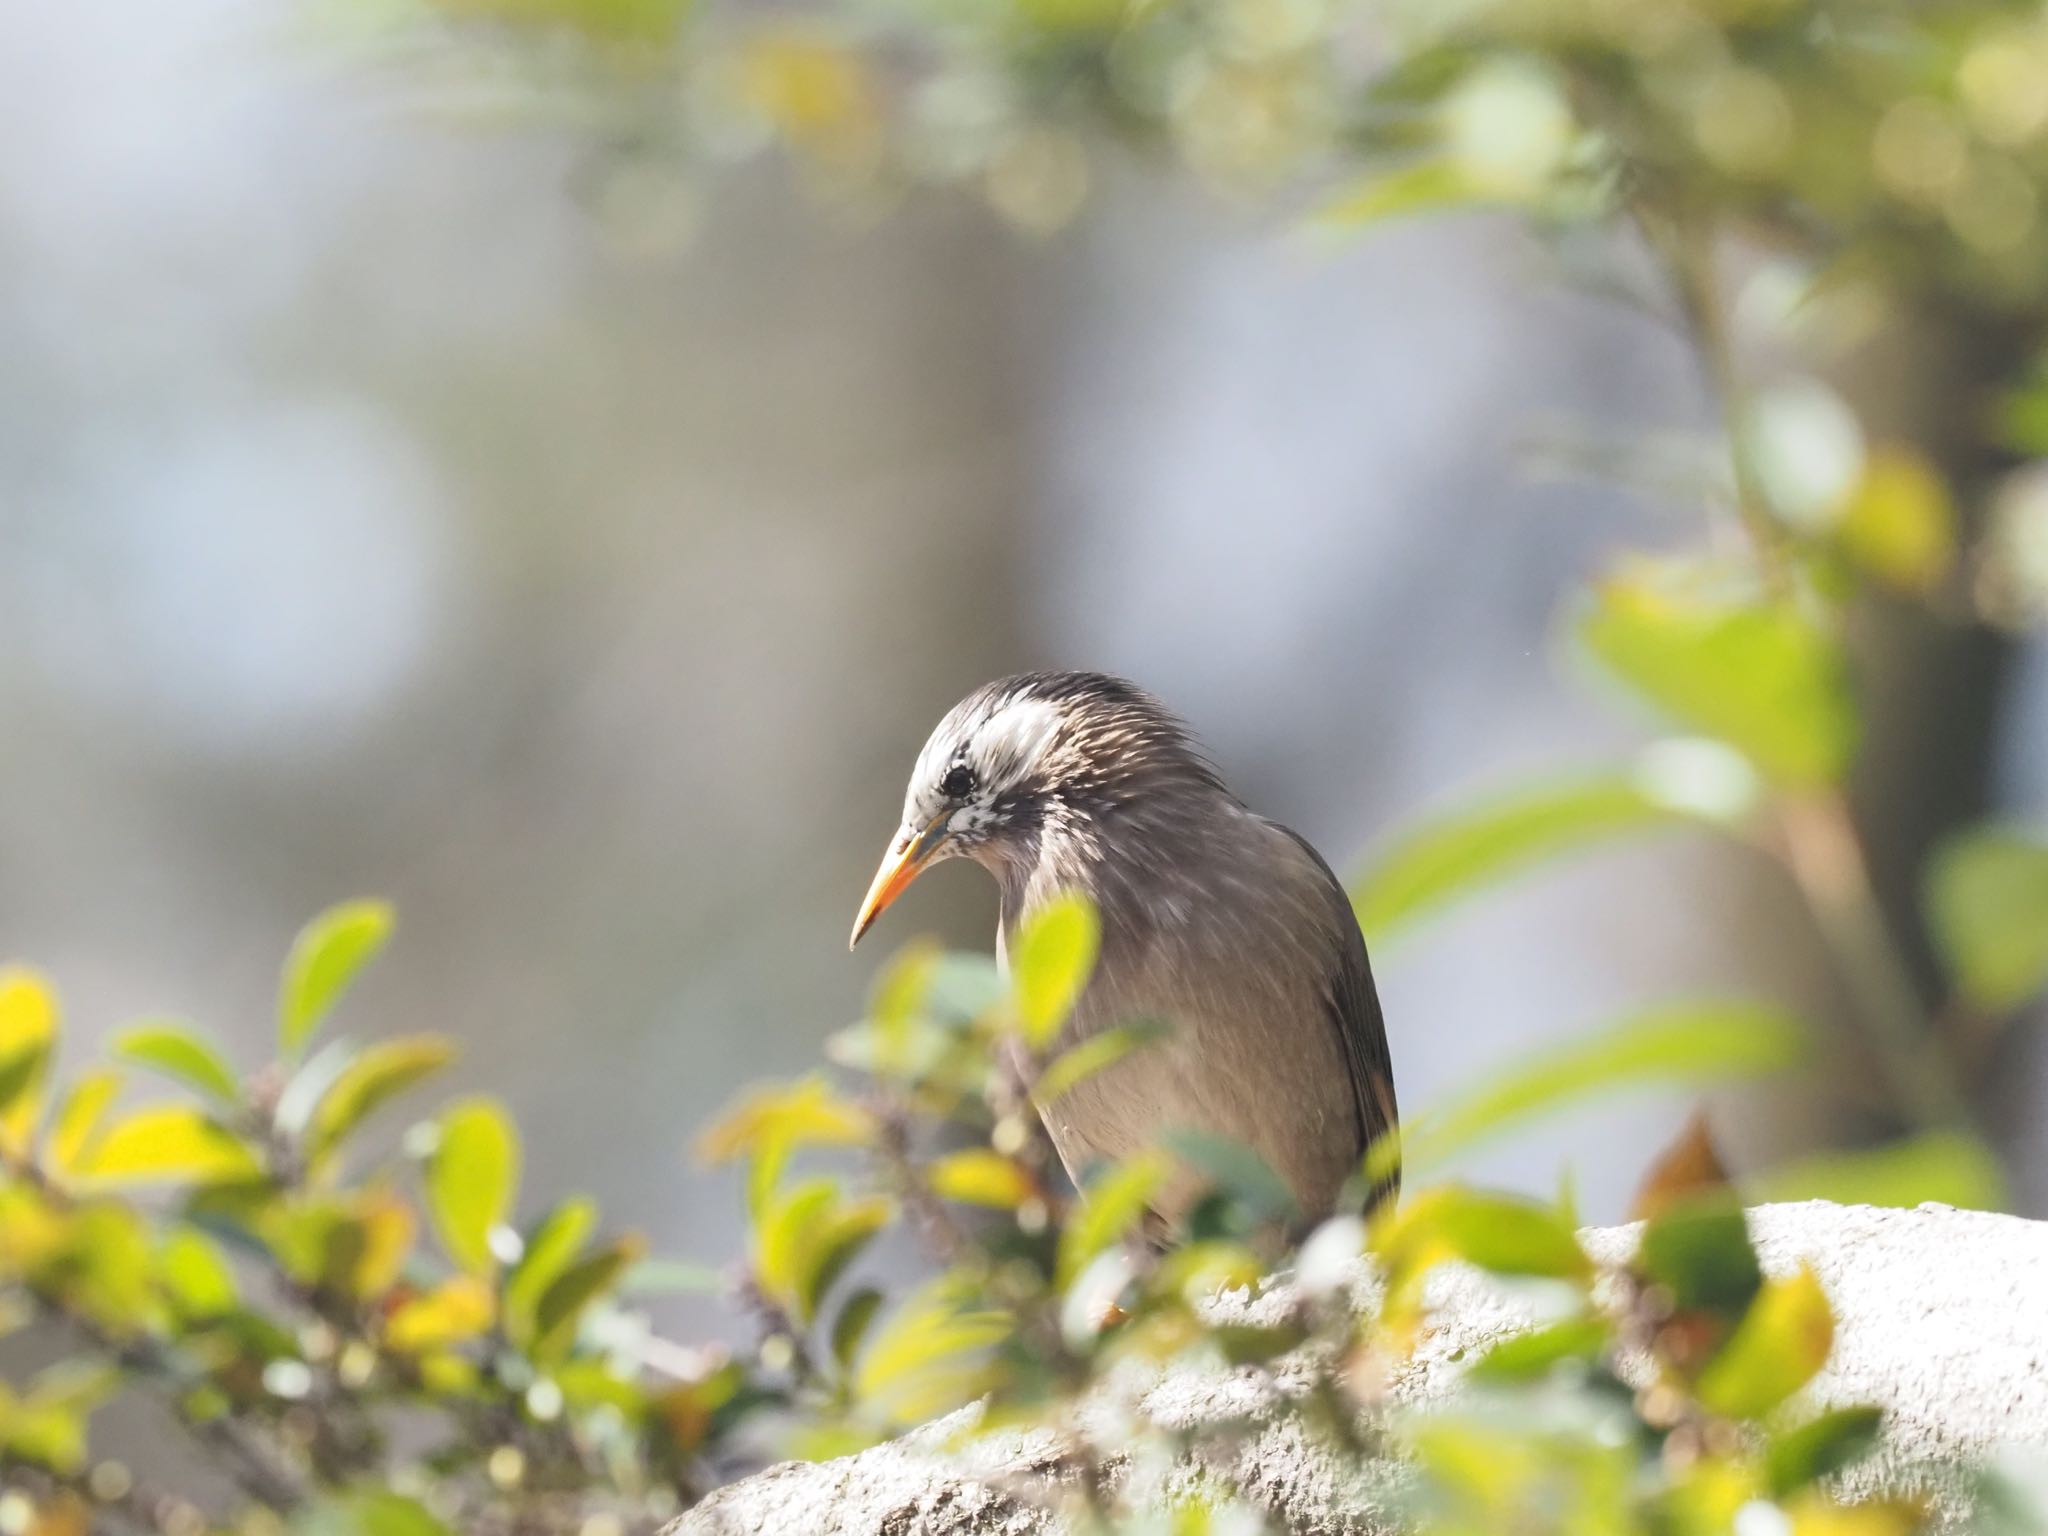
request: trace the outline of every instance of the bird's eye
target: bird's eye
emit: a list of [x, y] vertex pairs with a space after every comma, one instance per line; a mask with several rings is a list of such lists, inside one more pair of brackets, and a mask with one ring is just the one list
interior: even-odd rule
[[949, 799], [963, 799], [975, 789], [977, 781], [974, 771], [965, 764], [954, 764], [940, 783], [941, 793]]

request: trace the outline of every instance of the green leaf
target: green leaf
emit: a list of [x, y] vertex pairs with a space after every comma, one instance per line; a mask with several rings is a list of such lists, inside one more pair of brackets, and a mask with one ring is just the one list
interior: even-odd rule
[[1624, 774], [1604, 774], [1523, 790], [1424, 824], [1404, 833], [1351, 888], [1352, 900], [1367, 938], [1377, 942], [1404, 927], [1546, 861], [1674, 819], [1672, 811]]
[[1826, 1293], [1813, 1269], [1803, 1266], [1792, 1276], [1766, 1280], [1733, 1334], [1702, 1371], [1696, 1384], [1696, 1396], [1705, 1407], [1731, 1418], [1758, 1419], [1771, 1412], [1812, 1379], [1824, 1363], [1833, 1343], [1834, 1319]]
[[1317, 223], [1351, 230], [1391, 219], [1429, 213], [1498, 206], [1503, 201], [1499, 189], [1489, 188], [1453, 158], [1423, 158], [1390, 171], [1376, 172], [1350, 187], [1315, 215]]
[[961, 1023], [978, 1019], [1004, 1004], [1011, 991], [993, 958], [984, 954], [942, 953], [930, 974], [923, 1010], [936, 1017]]
[[1185, 1128], [1175, 1128], [1161, 1137], [1165, 1149], [1182, 1161], [1214, 1189], [1240, 1203], [1255, 1222], [1291, 1222], [1300, 1216], [1298, 1205], [1284, 1180], [1251, 1148], [1230, 1138]]
[[536, 1332], [530, 1353], [542, 1360], [561, 1358], [573, 1344], [580, 1319], [591, 1305], [613, 1290], [626, 1271], [644, 1256], [644, 1243], [631, 1234], [571, 1265], [546, 1287], [536, 1306]]
[[761, 1215], [754, 1236], [755, 1276], [765, 1292], [801, 1322], [809, 1323], [833, 1281], [894, 1214], [890, 1201], [877, 1197], [842, 1201], [837, 1183], [829, 1178], [807, 1179], [775, 1198]]
[[1098, 1253], [1122, 1240], [1138, 1224], [1171, 1174], [1171, 1164], [1162, 1153], [1141, 1153], [1106, 1169], [1088, 1184], [1079, 1207], [1060, 1234], [1057, 1274], [1060, 1287], [1069, 1285]]
[[1745, 1315], [1764, 1282], [1748, 1233], [1744, 1213], [1732, 1193], [1721, 1192], [1678, 1203], [1645, 1223], [1634, 1265], [1648, 1280], [1667, 1287], [1677, 1310], [1708, 1310], [1730, 1318]]
[[259, 1219], [259, 1229], [280, 1265], [302, 1286], [327, 1288], [356, 1299], [380, 1298], [394, 1284], [411, 1253], [418, 1225], [411, 1206], [384, 1185], [373, 1186], [333, 1197], [311, 1196], [268, 1210]]
[[1840, 647], [1831, 637], [1791, 606], [1734, 604], [1676, 591], [1644, 580], [1616, 579], [1603, 585], [1580, 630], [1585, 644], [1612, 672], [1669, 717], [1738, 748], [1768, 778], [1785, 786], [1808, 788], [1839, 782], [1847, 768], [1859, 731]]
[[1007, 951], [1017, 1022], [1027, 1044], [1036, 1052], [1052, 1044], [1091, 975], [1100, 945], [1100, 919], [1092, 903], [1078, 894], [1064, 894], [1025, 918]]
[[102, 1188], [126, 1188], [161, 1182], [214, 1183], [253, 1177], [262, 1171], [257, 1157], [243, 1141], [193, 1107], [178, 1105], [141, 1109], [110, 1127], [82, 1157], [76, 1173], [80, 1181]]
[[1882, 1424], [1882, 1409], [1870, 1406], [1854, 1406], [1829, 1410], [1773, 1438], [1766, 1453], [1766, 1475], [1773, 1497], [1783, 1499], [1855, 1463], [1875, 1449]]
[[1837, 1203], [1910, 1208], [1929, 1201], [1970, 1209], [2003, 1210], [2010, 1204], [2000, 1161], [1982, 1141], [1964, 1132], [1931, 1132], [1876, 1148], [1822, 1154], [1782, 1166], [1755, 1181], [1763, 1197], [1772, 1200], [1826, 1199]]
[[1008, 1314], [980, 1305], [981, 1285], [958, 1276], [946, 1274], [911, 1294], [886, 1320], [861, 1352], [853, 1383], [860, 1405], [891, 1424], [921, 1423], [982, 1394], [988, 1384], [988, 1351], [1012, 1332], [1015, 1322]]
[[351, 1132], [381, 1106], [450, 1063], [458, 1053], [454, 1041], [442, 1037], [426, 1036], [381, 1042], [366, 1049], [338, 1074], [313, 1113], [308, 1137], [315, 1159], [339, 1145]]
[[336, 905], [314, 919], [298, 934], [283, 969], [278, 1004], [278, 1036], [281, 1054], [292, 1061], [364, 967], [384, 947], [393, 926], [393, 913], [386, 903], [362, 900]]
[[472, 1098], [450, 1106], [440, 1117], [438, 1141], [425, 1169], [428, 1211], [443, 1247], [457, 1264], [472, 1274], [487, 1274], [495, 1265], [489, 1243], [490, 1232], [509, 1217], [519, 1178], [519, 1146], [516, 1131], [502, 1107], [488, 1098]]
[[517, 1264], [506, 1278], [503, 1289], [503, 1307], [506, 1332], [516, 1345], [530, 1346], [537, 1330], [537, 1312], [541, 1297], [577, 1257], [596, 1224], [599, 1210], [588, 1198], [576, 1197], [561, 1202], [534, 1229]]
[[871, 1286], [863, 1286], [854, 1290], [841, 1305], [833, 1325], [831, 1336], [832, 1356], [843, 1372], [850, 1369], [884, 1298], [880, 1290]]
[[187, 1321], [217, 1318], [233, 1310], [239, 1298], [232, 1270], [217, 1246], [197, 1230], [183, 1226], [172, 1229], [158, 1243], [155, 1258], [157, 1278], [178, 1315]]
[[1979, 827], [1947, 842], [1933, 862], [1926, 897], [1934, 936], [1964, 996], [1977, 1007], [2002, 1014], [2031, 999], [2048, 981], [2048, 845], [2013, 828]]
[[1080, 1083], [1111, 1066], [1128, 1055], [1171, 1034], [1171, 1024], [1149, 1018], [1093, 1033], [1056, 1057], [1039, 1076], [1032, 1088], [1033, 1099], [1041, 1106], [1049, 1106]]
[[821, 1075], [792, 1082], [753, 1091], [698, 1134], [692, 1149], [698, 1161], [715, 1164], [745, 1157], [752, 1159], [749, 1184], [749, 1208], [756, 1216], [790, 1151], [805, 1145], [868, 1145], [878, 1130], [872, 1113], [836, 1094]]
[[1559, 1365], [1569, 1361], [1592, 1363], [1604, 1353], [1610, 1338], [1607, 1324], [1597, 1317], [1575, 1317], [1505, 1339], [1482, 1354], [1469, 1369], [1472, 1380], [1488, 1383], [1524, 1383], [1544, 1377]]
[[226, 1108], [234, 1108], [242, 1101], [238, 1078], [219, 1051], [190, 1025], [167, 1020], [139, 1023], [117, 1036], [111, 1050], [116, 1057], [151, 1069], [191, 1086]]
[[1513, 1065], [1476, 1090], [1415, 1122], [1402, 1136], [1410, 1169], [1437, 1165], [1516, 1124], [1601, 1092], [1642, 1083], [1698, 1084], [1716, 1080], [1762, 1076], [1795, 1066], [1805, 1055], [1805, 1034], [1794, 1018], [1774, 1008], [1743, 1002], [1710, 1002], [1657, 1007], [1617, 1027]]
[[720, 1269], [686, 1260], [649, 1258], [637, 1262], [620, 1281], [619, 1290], [622, 1295], [636, 1297], [715, 1294], [725, 1287], [725, 1278]]
[[1529, 1198], [1447, 1186], [1418, 1196], [1417, 1205], [1429, 1201], [1428, 1214], [1436, 1235], [1459, 1257], [1481, 1268], [1498, 1274], [1555, 1278], [1580, 1278], [1590, 1272], [1590, 1262], [1578, 1245], [1574, 1230], [1555, 1208]]
[[906, 1077], [928, 1069], [945, 1036], [929, 1028], [925, 1016], [926, 1002], [945, 952], [935, 941], [916, 942], [896, 954], [885, 967], [874, 987], [865, 1033], [872, 1044], [871, 1059], [860, 1063], [864, 1069], [885, 1077]]
[[121, 1373], [112, 1367], [87, 1362], [63, 1361], [39, 1373], [26, 1392], [18, 1397], [4, 1383], [0, 1383], [0, 1448], [14, 1456], [64, 1474], [76, 1473], [86, 1461], [86, 1420], [91, 1411], [118, 1391]]
[[820, 1075], [753, 1091], [699, 1134], [692, 1149], [700, 1162], [719, 1163], [742, 1157], [749, 1159], [746, 1188], [748, 1215], [759, 1224], [791, 1152], [805, 1145], [870, 1145], [879, 1130], [873, 1113], [835, 1093]]
[[389, 1491], [371, 1490], [324, 1497], [296, 1519], [292, 1528], [293, 1536], [451, 1536], [449, 1529], [416, 1500]]
[[41, 1106], [41, 1090], [59, 1033], [59, 1014], [55, 991], [40, 974], [22, 967], [0, 967], [0, 1151], [21, 1155], [27, 1152]]

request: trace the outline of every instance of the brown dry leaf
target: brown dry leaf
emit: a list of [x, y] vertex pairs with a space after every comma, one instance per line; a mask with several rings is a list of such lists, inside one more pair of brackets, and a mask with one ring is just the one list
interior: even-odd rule
[[1627, 1215], [1631, 1221], [1651, 1219], [1684, 1199], [1715, 1189], [1730, 1187], [1733, 1182], [1718, 1152], [1704, 1106], [1696, 1107], [1676, 1136], [1661, 1151], [1638, 1186]]

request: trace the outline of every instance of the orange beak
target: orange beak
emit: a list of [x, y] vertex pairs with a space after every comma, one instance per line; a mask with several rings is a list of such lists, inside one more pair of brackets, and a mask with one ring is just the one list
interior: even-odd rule
[[949, 817], [942, 816], [918, 832], [901, 834], [884, 857], [857, 915], [848, 948], [853, 948], [872, 924], [914, 881], [932, 861], [947, 839]]

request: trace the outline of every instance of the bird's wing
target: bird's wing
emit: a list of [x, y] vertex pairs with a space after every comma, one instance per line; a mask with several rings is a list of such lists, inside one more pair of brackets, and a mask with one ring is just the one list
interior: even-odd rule
[[[1327, 900], [1335, 952], [1326, 998], [1332, 1027], [1336, 1030], [1352, 1085], [1358, 1128], [1359, 1158], [1398, 1126], [1398, 1110], [1385, 1023], [1363, 938], [1349, 897], [1329, 865], [1303, 836], [1277, 823], [1268, 823], [1291, 840], [1307, 860]], [[1376, 1207], [1399, 1192], [1400, 1171], [1398, 1161], [1372, 1193], [1368, 1207]]]

